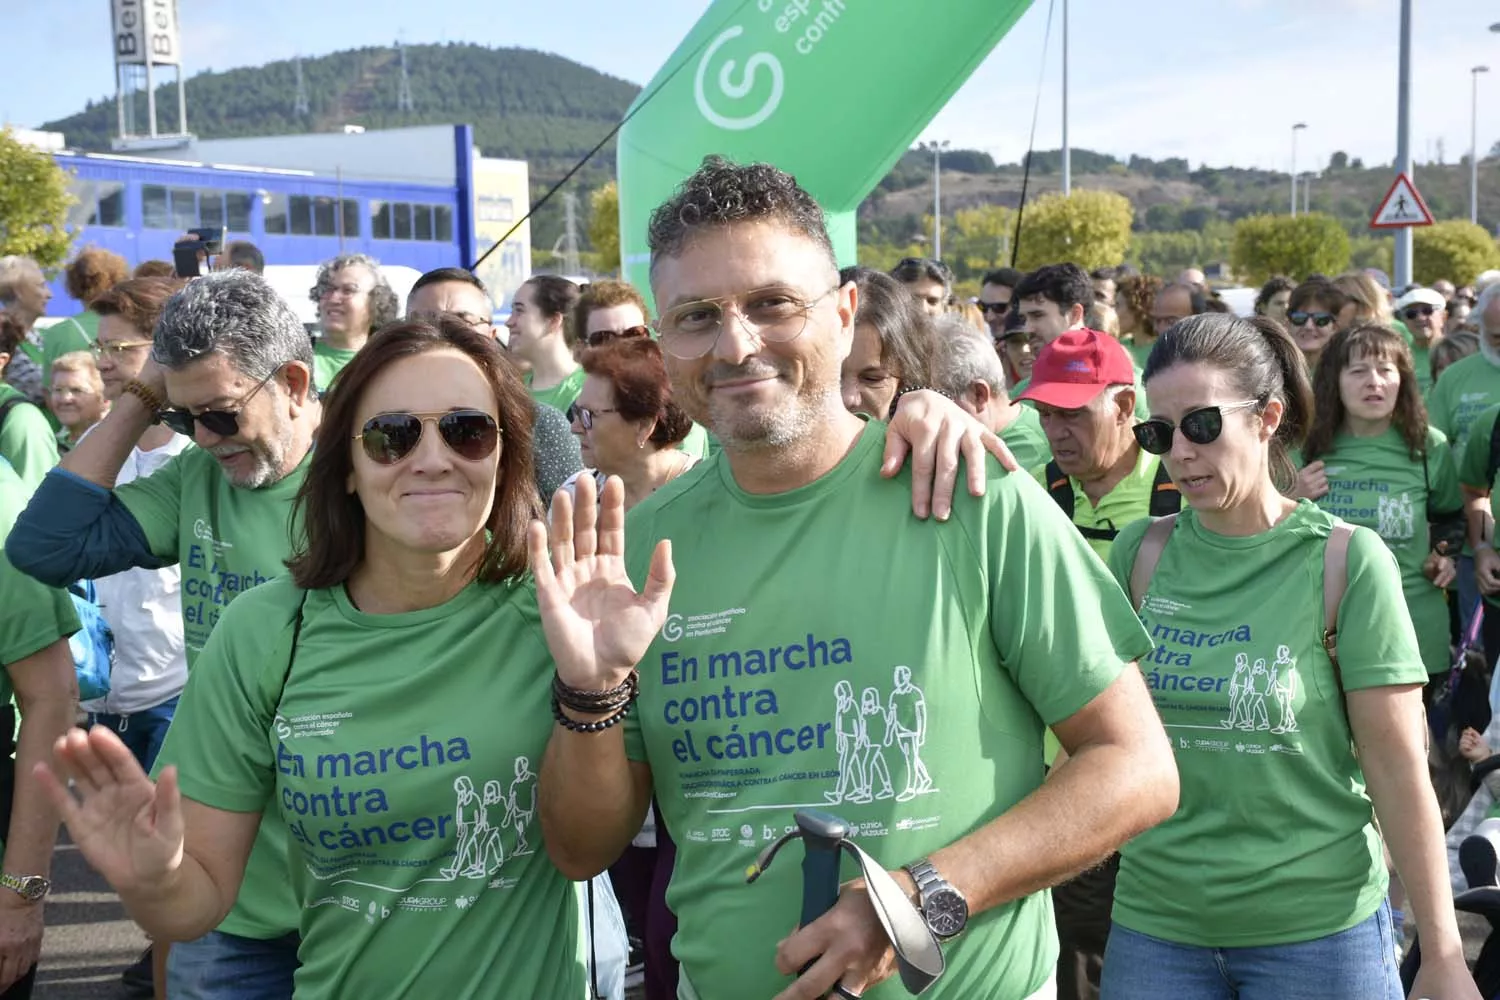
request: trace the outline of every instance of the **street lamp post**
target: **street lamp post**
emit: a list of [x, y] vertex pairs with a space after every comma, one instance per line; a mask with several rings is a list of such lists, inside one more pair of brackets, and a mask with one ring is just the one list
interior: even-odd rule
[[[1489, 72], [1489, 67], [1481, 65], [1472, 68], [1471, 134], [1470, 222], [1477, 224], [1478, 218], [1478, 155], [1477, 122], [1478, 81], [1480, 74]], [[1500, 25], [1494, 25], [1491, 29], [1500, 28]]]
[[[1396, 173], [1409, 179], [1413, 176], [1410, 139], [1411, 46], [1413, 7], [1412, 0], [1401, 0], [1399, 31], [1397, 134]], [[1413, 230], [1410, 226], [1397, 229], [1394, 236], [1392, 288], [1403, 292], [1412, 281], [1413, 245]]]
[[1298, 133], [1307, 128], [1307, 124], [1299, 122], [1292, 126], [1292, 160], [1290, 173], [1291, 181], [1291, 215], [1294, 219], [1297, 214], [1297, 175], [1296, 158]]
[[1062, 194], [1066, 197], [1071, 194], [1071, 150], [1069, 138], [1069, 5], [1068, 0], [1063, 0], [1062, 10]]
[[946, 140], [939, 142], [935, 141], [932, 145], [934, 157], [934, 219], [933, 242], [933, 258], [941, 261], [942, 219], [941, 190], [940, 174], [941, 168], [941, 151], [950, 146], [950, 141]]

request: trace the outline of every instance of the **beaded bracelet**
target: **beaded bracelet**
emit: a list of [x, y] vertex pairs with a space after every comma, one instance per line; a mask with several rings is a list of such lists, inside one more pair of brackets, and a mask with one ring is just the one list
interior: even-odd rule
[[925, 385], [909, 385], [898, 388], [896, 402], [909, 393], [919, 391], [931, 391], [943, 396], [951, 400], [953, 399], [952, 394], [945, 390], [936, 387]]
[[605, 731], [623, 722], [631, 710], [633, 702], [627, 702], [613, 714], [605, 718], [591, 722], [579, 722], [566, 715], [558, 699], [555, 696], [552, 700], [552, 712], [557, 723], [569, 731], [581, 733], [596, 733]]
[[639, 674], [633, 668], [620, 685], [604, 691], [591, 691], [574, 688], [562, 681], [560, 676], [554, 675], [552, 686], [553, 697], [565, 707], [584, 714], [600, 714], [618, 709], [634, 700], [639, 695]]

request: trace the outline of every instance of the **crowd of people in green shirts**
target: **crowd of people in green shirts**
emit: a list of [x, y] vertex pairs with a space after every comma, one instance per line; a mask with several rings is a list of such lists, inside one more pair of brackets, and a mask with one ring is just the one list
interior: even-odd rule
[[[164, 288], [143, 341], [106, 337], [109, 411], [29, 482], [0, 468], [5, 616], [0, 648], [21, 720], [1, 881], [36, 941], [0, 952], [0, 990], [31, 988], [57, 821], [153, 939], [156, 982], [175, 998], [618, 996], [599, 959], [609, 871], [645, 952], [648, 997], [898, 997], [915, 951], [942, 957], [932, 997], [1401, 997], [1401, 911], [1422, 943], [1410, 996], [1477, 1000], [1454, 915], [1444, 818], [1432, 793], [1423, 714], [1474, 596], [1500, 594], [1488, 498], [1500, 445], [1500, 282], [1478, 290], [1474, 353], [1454, 361], [1434, 288], [1387, 298], [1349, 276], [1267, 287], [1252, 319], [1221, 312], [1192, 276], [1158, 288], [1064, 264], [985, 280], [977, 311], [952, 308], [951, 274], [935, 260], [839, 271], [821, 210], [788, 174], [710, 157], [651, 218], [651, 310], [640, 289], [536, 275], [518, 289], [502, 333], [482, 283], [456, 268], [425, 274], [401, 304], [369, 257], [339, 257], [319, 270], [317, 340], [257, 274], [235, 268]], [[71, 682], [69, 582], [176, 566], [187, 679], [158, 752], [139, 753], [113, 724], [76, 729], [72, 699], [36, 695]], [[846, 881], [827, 911], [801, 926], [802, 872], [784, 863], [746, 885], [745, 868], [791, 829], [799, 809], [834, 813], [889, 877]], [[134, 479], [120, 473], [163, 427], [194, 442]], [[1438, 370], [1424, 395], [1414, 344]]]

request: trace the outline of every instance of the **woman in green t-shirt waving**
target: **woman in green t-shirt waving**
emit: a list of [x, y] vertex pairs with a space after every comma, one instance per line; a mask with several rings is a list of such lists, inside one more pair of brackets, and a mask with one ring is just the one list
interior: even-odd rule
[[[301, 905], [297, 1000], [382, 997], [585, 998], [588, 950], [580, 904], [581, 889], [549, 861], [537, 815], [538, 772], [552, 727], [551, 660], [528, 571], [527, 524], [539, 513], [531, 466], [531, 404], [526, 390], [492, 339], [447, 316], [385, 328], [351, 360], [328, 404], [296, 512], [305, 533], [284, 575], [237, 597], [220, 619], [196, 665], [159, 758], [160, 783], [152, 784], [114, 734], [71, 732], [57, 754], [79, 800], [47, 781], [76, 843], [119, 892], [131, 914], [156, 938], [188, 941], [214, 928], [234, 902], [263, 811], [284, 823], [292, 845], [288, 874]], [[587, 627], [617, 655], [640, 658], [664, 620], [670, 580], [637, 595], [617, 578], [591, 577], [592, 612], [566, 609], [571, 625]], [[622, 521], [619, 484], [611, 481], [604, 518]]]
[[[1183, 320], [1162, 335], [1150, 355], [1143, 375], [1152, 417], [1135, 428], [1139, 444], [1162, 458], [1188, 505], [1172, 522], [1139, 522], [1122, 531], [1111, 554], [1110, 567], [1135, 600], [1157, 647], [1141, 664], [1175, 750], [1182, 784], [1178, 813], [1124, 846], [1101, 991], [1104, 1000], [1154, 1000], [1165, 995], [1203, 1000], [1400, 1000], [1401, 991], [1377, 818], [1409, 894], [1425, 958], [1414, 997], [1480, 1000], [1464, 963], [1449, 887], [1441, 822], [1426, 774], [1421, 689], [1426, 677], [1393, 557], [1373, 531], [1347, 527], [1311, 502], [1288, 499], [1296, 474], [1287, 454], [1308, 428], [1312, 398], [1297, 346], [1274, 321], [1209, 314]], [[1325, 597], [1337, 585], [1338, 671], [1325, 650]], [[1325, 586], [1325, 549], [1335, 558]]]
[[1327, 513], [1377, 532], [1394, 555], [1401, 570], [1403, 590], [1428, 676], [1445, 674], [1449, 666], [1449, 619], [1444, 590], [1455, 578], [1454, 558], [1463, 541], [1463, 503], [1455, 463], [1445, 435], [1428, 424], [1410, 349], [1398, 333], [1386, 327], [1369, 325], [1336, 334], [1324, 351], [1314, 376], [1314, 417], [1302, 454], [1305, 464], [1298, 476], [1297, 496], [1313, 500]]

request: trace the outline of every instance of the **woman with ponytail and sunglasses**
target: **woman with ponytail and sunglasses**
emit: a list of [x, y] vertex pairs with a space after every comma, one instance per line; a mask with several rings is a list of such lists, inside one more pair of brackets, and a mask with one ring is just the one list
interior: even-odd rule
[[[548, 860], [537, 818], [537, 775], [554, 720], [550, 705], [552, 663], [528, 577], [527, 530], [538, 509], [531, 467], [531, 404], [526, 390], [495, 344], [454, 317], [387, 327], [349, 362], [326, 409], [296, 510], [304, 529], [285, 575], [243, 594], [226, 610], [197, 663], [161, 755], [160, 780], [153, 784], [113, 733], [73, 731], [56, 747], [60, 773], [48, 784], [81, 851], [117, 888], [131, 914], [159, 939], [188, 940], [215, 926], [233, 903], [263, 809], [274, 810], [291, 833], [289, 876], [301, 909], [296, 998], [439, 996], [495, 999], [518, 994], [585, 1000], [588, 975], [580, 885], [568, 881]], [[606, 598], [596, 605], [599, 640], [639, 657], [662, 622], [671, 569], [663, 560], [662, 579], [638, 616]]]
[[1395, 556], [1401, 571], [1404, 594], [1428, 676], [1443, 675], [1450, 668], [1448, 611], [1443, 589], [1455, 580], [1454, 557], [1463, 545], [1463, 501], [1455, 462], [1443, 432], [1429, 426], [1411, 353], [1400, 334], [1383, 325], [1363, 325], [1335, 335], [1326, 348], [1314, 376], [1314, 418], [1306, 440], [1295, 495], [1313, 500], [1329, 514], [1376, 531]]
[[[1181, 781], [1180, 807], [1174, 817], [1124, 845], [1103, 977], [1102, 1000], [1149, 1000], [1168, 995], [1204, 1000], [1398, 1000], [1402, 998], [1381, 845], [1382, 831], [1408, 892], [1422, 944], [1423, 964], [1413, 997], [1480, 1000], [1464, 963], [1447, 876], [1442, 825], [1427, 777], [1421, 692], [1427, 676], [1404, 602], [1397, 563], [1374, 531], [1345, 525], [1310, 502], [1288, 499], [1296, 475], [1287, 452], [1298, 445], [1311, 419], [1311, 394], [1298, 345], [1274, 322], [1204, 314], [1175, 323], [1155, 344], [1143, 372], [1151, 418], [1135, 428], [1141, 447], [1162, 456], [1187, 505], [1179, 516], [1129, 525], [1115, 542], [1109, 566], [1136, 604], [1158, 647], [1141, 664], [1175, 749]], [[1325, 620], [1325, 556], [1341, 590], [1333, 620]], [[1337, 631], [1339, 672], [1324, 647], [1325, 629]]]

